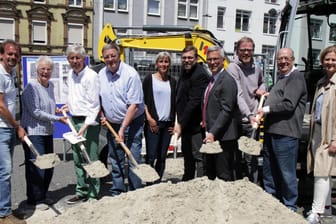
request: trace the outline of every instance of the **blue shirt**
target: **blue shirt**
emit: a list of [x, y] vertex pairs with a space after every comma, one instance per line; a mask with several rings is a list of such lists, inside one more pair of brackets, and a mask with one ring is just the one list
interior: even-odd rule
[[144, 113], [144, 106], [142, 85], [139, 74], [134, 68], [123, 62], [120, 62], [118, 70], [114, 75], [105, 67], [98, 73], [100, 88], [101, 104], [104, 109], [105, 117], [113, 123], [121, 124], [126, 115], [127, 110], [129, 105], [134, 104], [138, 104], [138, 109], [134, 117], [134, 119]]
[[[15, 86], [15, 74], [14, 69], [12, 73], [13, 74], [8, 74], [1, 64], [0, 65], [0, 93], [2, 93], [4, 97], [4, 102], [6, 105], [9, 111], [15, 119], [16, 107], [16, 102], [17, 90]], [[5, 118], [4, 120], [0, 115], [0, 127], [8, 128], [12, 128], [12, 127], [8, 122]]]
[[54, 85], [50, 81], [48, 87], [45, 87], [36, 80], [31, 80], [28, 84], [23, 91], [22, 96], [22, 113], [21, 124], [27, 131], [28, 135], [52, 135], [54, 130], [53, 129], [54, 121], [59, 120], [59, 117], [55, 115], [56, 106], [54, 94]]

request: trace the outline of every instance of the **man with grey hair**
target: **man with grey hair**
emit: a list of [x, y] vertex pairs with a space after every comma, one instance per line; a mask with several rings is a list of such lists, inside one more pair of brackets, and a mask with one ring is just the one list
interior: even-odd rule
[[235, 81], [231, 75], [224, 70], [224, 62], [225, 58], [224, 51], [221, 47], [217, 46], [208, 47], [207, 56], [207, 63], [212, 76], [204, 95], [204, 99], [202, 105], [202, 124], [206, 130], [205, 143], [211, 143], [218, 140], [223, 151], [217, 154], [206, 154], [206, 174], [210, 180], [217, 178], [227, 181], [233, 181], [233, 166], [234, 154], [238, 148], [238, 144], [237, 140], [238, 136], [238, 127], [239, 111], [237, 103], [237, 86]]
[[263, 149], [263, 182], [265, 191], [271, 194], [291, 210], [296, 211], [297, 209], [296, 203], [298, 196], [298, 185], [296, 175], [296, 167], [299, 144], [302, 132], [302, 123], [304, 115], [307, 98], [307, 92], [306, 85], [303, 73], [299, 72], [294, 65], [295, 58], [292, 49], [288, 48], [281, 48], [277, 55], [277, 62], [279, 74], [278, 80], [272, 88], [262, 109], [257, 111], [261, 118], [265, 114], [265, 133]]
[[[142, 83], [138, 72], [131, 66], [121, 61], [120, 56], [120, 49], [115, 43], [105, 44], [102, 50], [104, 61], [106, 65], [99, 73], [100, 93], [101, 102], [105, 116], [102, 120], [103, 125], [107, 120], [118, 134], [119, 139], [115, 139], [115, 137], [108, 131], [107, 136], [109, 151], [109, 156], [112, 166], [112, 180], [113, 184], [111, 190], [112, 196], [118, 195], [129, 190], [134, 190], [142, 187], [142, 183], [139, 177], [130, 168], [128, 173], [128, 189], [126, 189], [125, 180], [126, 176], [125, 167], [125, 152], [118, 142], [125, 142], [138, 164], [142, 162], [141, 152], [142, 146], [142, 137], [145, 115], [145, 109], [143, 95]], [[135, 165], [128, 161], [128, 166]]]
[[[66, 52], [68, 61], [71, 67], [69, 74], [68, 87], [68, 96], [67, 103], [61, 108], [69, 111], [72, 116], [72, 121], [79, 134], [87, 139], [84, 144], [91, 161], [97, 161], [99, 157], [98, 147], [99, 143], [99, 137], [100, 127], [98, 117], [98, 112], [100, 111], [99, 92], [99, 85], [97, 73], [88, 67], [85, 63], [86, 52], [83, 46], [76, 44], [68, 46]], [[76, 145], [72, 145], [74, 159], [75, 171], [77, 179], [76, 191], [76, 195], [68, 200], [67, 201], [68, 204], [73, 204], [88, 200], [97, 200], [100, 192], [100, 180], [97, 178], [92, 178], [88, 176], [82, 165], [82, 164], [86, 162], [77, 143]]]

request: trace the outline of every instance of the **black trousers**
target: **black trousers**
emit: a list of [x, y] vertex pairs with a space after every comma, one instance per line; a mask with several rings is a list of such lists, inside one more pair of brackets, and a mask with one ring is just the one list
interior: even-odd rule
[[205, 155], [206, 173], [207, 177], [212, 180], [216, 178], [216, 177], [225, 181], [233, 181], [234, 154], [238, 148], [238, 144], [237, 140], [231, 140], [227, 141], [221, 141], [220, 143], [221, 147], [223, 150], [223, 152], [216, 154], [207, 154]]
[[187, 181], [192, 179], [195, 178], [195, 173], [197, 177], [199, 177], [204, 175], [204, 167], [203, 165], [204, 161], [202, 153], [199, 152], [200, 148], [201, 148], [204, 135], [202, 132], [192, 133], [182, 130], [181, 143], [181, 149], [183, 154], [184, 162], [184, 174], [182, 180], [183, 181]]

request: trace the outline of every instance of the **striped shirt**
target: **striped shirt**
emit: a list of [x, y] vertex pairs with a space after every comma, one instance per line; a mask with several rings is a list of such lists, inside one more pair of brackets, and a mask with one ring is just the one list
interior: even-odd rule
[[52, 135], [54, 131], [53, 129], [54, 125], [53, 122], [59, 120], [59, 117], [55, 115], [56, 106], [54, 94], [54, 85], [50, 81], [48, 87], [45, 87], [36, 80], [31, 80], [28, 84], [23, 91], [22, 96], [22, 113], [21, 124], [27, 131], [28, 135]]

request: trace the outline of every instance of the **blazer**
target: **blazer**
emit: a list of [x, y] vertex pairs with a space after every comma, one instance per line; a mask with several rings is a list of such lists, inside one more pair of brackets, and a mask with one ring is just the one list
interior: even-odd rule
[[[206, 131], [213, 134], [216, 140], [223, 141], [234, 140], [238, 139], [238, 126], [239, 122], [240, 114], [237, 102], [237, 96], [238, 92], [236, 83], [233, 77], [227, 72], [224, 69], [218, 76], [214, 83], [212, 88], [209, 93], [208, 100], [206, 107]], [[204, 106], [204, 99], [202, 102], [202, 106]]]
[[177, 113], [178, 121], [183, 131], [191, 134], [196, 133], [201, 131], [201, 126], [202, 114], [201, 105], [203, 97], [204, 92], [209, 82], [209, 74], [204, 68], [201, 64], [197, 63], [188, 74], [183, 70], [177, 85], [176, 102], [175, 108]]

